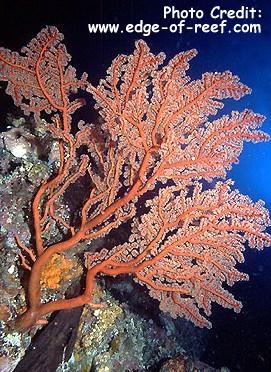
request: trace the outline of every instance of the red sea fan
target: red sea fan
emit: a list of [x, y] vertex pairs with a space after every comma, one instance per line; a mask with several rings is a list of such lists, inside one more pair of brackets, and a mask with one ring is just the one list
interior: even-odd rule
[[[0, 48], [0, 78], [8, 83], [7, 92], [26, 113], [34, 113], [37, 121], [45, 112], [50, 119], [48, 128], [59, 144], [60, 162], [59, 170], [51, 179], [43, 181], [34, 198], [32, 207], [34, 224], [33, 239], [35, 246], [27, 248], [17, 235], [16, 239], [24, 254], [32, 260], [28, 290], [28, 310], [16, 319], [18, 329], [27, 329], [45, 315], [56, 310], [80, 306], [91, 301], [97, 275], [132, 274], [135, 280], [149, 289], [150, 295], [160, 301], [160, 308], [174, 316], [183, 316], [200, 326], [210, 327], [212, 323], [205, 317], [210, 315], [212, 301], [239, 312], [241, 305], [225, 287], [224, 282], [231, 287], [236, 281], [249, 279], [246, 275], [235, 268], [237, 262], [242, 262], [246, 242], [253, 248], [261, 249], [271, 243], [270, 235], [264, 231], [270, 223], [269, 216], [261, 201], [255, 203], [232, 187], [233, 181], [218, 181], [219, 177], [225, 179], [227, 170], [238, 160], [244, 141], [259, 142], [270, 138], [258, 129], [265, 117], [249, 110], [224, 116], [211, 122], [207, 119], [223, 107], [222, 100], [226, 98], [238, 99], [251, 91], [229, 71], [221, 73], [205, 73], [198, 81], [191, 81], [187, 74], [190, 59], [196, 55], [195, 49], [179, 54], [163, 67], [164, 54], [153, 55], [144, 41], [137, 41], [134, 54], [118, 56], [107, 71], [107, 76], [95, 87], [87, 82], [85, 74], [78, 80], [62, 41], [63, 37], [55, 27], [46, 27], [22, 51], [25, 56]], [[86, 254], [87, 271], [85, 291], [75, 298], [42, 303], [40, 281], [43, 269], [54, 254], [67, 250], [82, 240], [92, 240], [107, 234], [128, 220], [132, 220], [130, 240], [109, 250]], [[62, 202], [62, 195], [83, 175], [89, 179], [90, 191], [81, 208], [79, 223], [73, 224], [72, 219], [59, 215], [56, 205]], [[95, 98], [102, 120], [99, 132], [93, 126], [80, 121], [76, 135], [70, 132], [71, 114], [84, 103], [81, 98], [70, 101], [70, 94], [85, 88]], [[52, 221], [62, 227], [63, 240], [49, 244], [44, 237]], [[145, 199], [144, 214], [137, 212], [143, 194]], [[88, 147], [87, 154], [78, 157], [80, 146]], [[30, 268], [24, 256], [23, 266]]]

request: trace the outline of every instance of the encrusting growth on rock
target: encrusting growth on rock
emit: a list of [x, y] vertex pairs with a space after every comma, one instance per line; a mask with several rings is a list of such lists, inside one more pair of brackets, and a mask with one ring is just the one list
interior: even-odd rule
[[[231, 113], [211, 122], [207, 119], [223, 107], [222, 100], [228, 98], [239, 99], [251, 90], [229, 71], [218, 73], [205, 73], [199, 80], [191, 81], [186, 73], [190, 61], [196, 54], [196, 50], [180, 53], [163, 66], [164, 54], [153, 55], [144, 41], [137, 41], [132, 55], [118, 55], [97, 87], [89, 84], [86, 73], [77, 79], [75, 68], [70, 65], [71, 58], [62, 42], [63, 36], [55, 27], [45, 27], [22, 51], [22, 55], [4, 48], [0, 48], [0, 79], [7, 82], [6, 91], [26, 114], [33, 114], [37, 124], [44, 117], [49, 121], [48, 130], [58, 143], [60, 162], [58, 170], [52, 177], [43, 180], [35, 195], [32, 205], [34, 246], [27, 246], [17, 237], [24, 263], [31, 269], [28, 287], [28, 309], [14, 321], [17, 329], [26, 330], [48, 313], [91, 303], [96, 276], [103, 275], [131, 274], [137, 282], [148, 287], [151, 296], [160, 301], [160, 308], [174, 316], [183, 316], [201, 327], [210, 327], [212, 323], [205, 317], [210, 315], [212, 301], [239, 312], [241, 305], [223, 285], [249, 278], [235, 268], [236, 263], [244, 261], [243, 252], [246, 241], [251, 248], [261, 249], [271, 244], [271, 238], [264, 230], [271, 222], [261, 200], [255, 203], [232, 187], [233, 181], [219, 181], [238, 159], [244, 141], [259, 142], [270, 138], [258, 129], [265, 117], [249, 110]], [[61, 299], [45, 303], [41, 299], [41, 281], [44, 269], [53, 256], [67, 250], [83, 240], [89, 241], [104, 236], [127, 221], [131, 221], [131, 234], [128, 241], [113, 248], [86, 254], [87, 275], [84, 293], [72, 299]], [[88, 180], [89, 191], [76, 219], [60, 216], [57, 208], [65, 192], [83, 176]], [[79, 121], [76, 135], [71, 129], [72, 115], [86, 102], [80, 98], [74, 98], [80, 89], [86, 90], [95, 100], [103, 122], [99, 126]], [[45, 238], [45, 232], [53, 222], [63, 230], [63, 240], [50, 244]], [[143, 194], [145, 205], [139, 214], [139, 208]]]
[[42, 274], [41, 279], [41, 283], [43, 287], [50, 289], [58, 289], [60, 286], [62, 281], [70, 280], [77, 277], [80, 273], [79, 267], [77, 267], [75, 259], [73, 263], [73, 261], [67, 258], [62, 254], [54, 254], [44, 268]]

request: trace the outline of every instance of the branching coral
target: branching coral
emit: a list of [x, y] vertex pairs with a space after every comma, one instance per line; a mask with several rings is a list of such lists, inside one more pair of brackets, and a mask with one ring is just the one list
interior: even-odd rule
[[[86, 74], [77, 80], [75, 68], [70, 65], [71, 58], [61, 42], [63, 37], [55, 27], [46, 27], [22, 51], [22, 55], [0, 48], [0, 79], [8, 82], [6, 92], [12, 96], [16, 105], [22, 108], [26, 114], [33, 114], [37, 123], [45, 114], [51, 119], [48, 129], [58, 142], [60, 161], [59, 171], [49, 179], [44, 179], [35, 196], [32, 205], [35, 247], [26, 247], [17, 235], [17, 241], [24, 255], [30, 255], [33, 261], [28, 287], [28, 310], [16, 319], [17, 329], [28, 329], [44, 315], [56, 310], [79, 306], [91, 302], [96, 276], [100, 274], [114, 276], [125, 273], [133, 275], [136, 281], [147, 286], [151, 296], [159, 300], [161, 309], [174, 316], [184, 316], [199, 326], [212, 326], [205, 316], [210, 315], [212, 301], [239, 312], [241, 305], [223, 286], [224, 281], [230, 285], [239, 280], [247, 280], [247, 275], [239, 272], [235, 267], [236, 262], [242, 262], [245, 244], [260, 249], [271, 244], [271, 238], [264, 230], [270, 223], [268, 213], [261, 201], [254, 203], [247, 197], [232, 189], [232, 181], [217, 182], [218, 177], [225, 178], [226, 173], [237, 160], [244, 141], [256, 142], [269, 139], [266, 134], [257, 129], [263, 121], [263, 116], [247, 110], [209, 122], [208, 117], [216, 114], [223, 106], [222, 100], [226, 98], [238, 99], [251, 91], [228, 71], [221, 73], [205, 73], [198, 81], [191, 81], [186, 74], [189, 60], [196, 55], [195, 49], [179, 54], [163, 67], [164, 54], [153, 55], [144, 41], [137, 41], [134, 54], [118, 56], [107, 71], [107, 75], [96, 88], [88, 82]], [[41, 302], [41, 279], [44, 268], [55, 254], [64, 252], [83, 240], [92, 240], [105, 235], [131, 219], [132, 223], [130, 241], [112, 248], [86, 255], [87, 269], [85, 290], [79, 297], [45, 303]], [[75, 184], [82, 176], [87, 177], [90, 187], [88, 195], [81, 208], [79, 224], [58, 215], [57, 205], [71, 184]], [[94, 98], [103, 121], [98, 132], [96, 125], [79, 122], [77, 134], [73, 135], [71, 130], [72, 114], [84, 104], [84, 99], [72, 99], [79, 89], [86, 89]], [[66, 234], [62, 241], [50, 244], [43, 238], [52, 221], [65, 228]], [[142, 195], [146, 200], [144, 215], [137, 213]], [[217, 184], [206, 188], [206, 181]], [[103, 132], [103, 139], [98, 136], [99, 132]]]

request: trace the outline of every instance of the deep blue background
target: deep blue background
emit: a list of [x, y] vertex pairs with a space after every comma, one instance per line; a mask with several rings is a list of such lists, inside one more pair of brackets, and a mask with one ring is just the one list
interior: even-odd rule
[[[267, 116], [263, 129], [271, 135], [271, 8], [270, 1], [233, 1], [219, 0], [197, 1], [191, 0], [177, 1], [158, 1], [126, 0], [55, 2], [46, 1], [40, 2], [34, 1], [1, 1], [0, 36], [1, 45], [17, 50], [33, 37], [44, 25], [55, 25], [64, 33], [66, 46], [73, 57], [73, 65], [77, 67], [79, 72], [87, 71], [91, 82], [96, 83], [105, 73], [113, 58], [119, 53], [130, 53], [133, 49], [134, 41], [140, 38], [145, 39], [153, 52], [165, 51], [168, 57], [173, 57], [177, 52], [191, 48], [196, 48], [200, 54], [191, 62], [190, 76], [197, 79], [204, 71], [220, 71], [229, 70], [238, 75], [242, 81], [253, 89], [252, 94], [237, 102], [230, 100], [225, 101], [225, 112], [248, 107]], [[271, 255], [268, 249], [263, 252], [248, 252], [246, 263], [243, 267], [244, 271], [250, 272], [251, 282], [236, 285], [233, 290], [237, 297], [243, 301], [244, 307], [240, 315], [233, 314], [226, 310], [215, 307], [213, 322], [213, 330], [209, 331], [207, 351], [202, 358], [216, 366], [226, 365], [234, 371], [271, 371], [271, 323], [270, 319], [271, 301]], [[188, 31], [180, 35], [163, 32], [146, 37], [136, 34], [90, 35], [87, 28], [87, 23], [119, 23], [123, 26], [127, 23], [135, 23], [142, 19], [146, 22], [167, 24], [172, 21], [163, 21], [163, 5], [174, 5], [179, 9], [186, 9], [193, 6], [206, 12], [216, 4], [228, 9], [238, 9], [241, 5], [252, 6], [262, 10], [262, 20], [255, 19], [255, 23], [261, 22], [262, 34], [194, 34]], [[259, 144], [246, 143], [239, 162], [228, 175], [233, 178], [241, 192], [256, 200], [260, 198], [265, 200], [270, 210], [271, 203], [271, 175], [270, 168], [271, 142]], [[0, 94], [0, 116], [9, 107], [10, 101]], [[203, 22], [209, 22], [205, 17]]]

